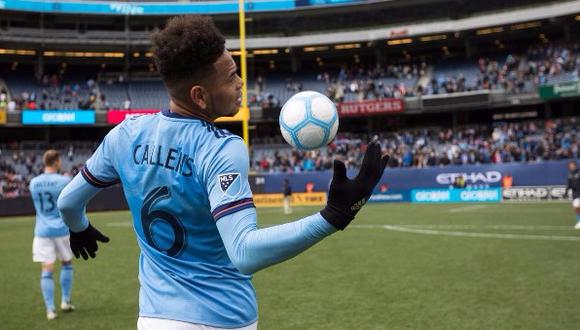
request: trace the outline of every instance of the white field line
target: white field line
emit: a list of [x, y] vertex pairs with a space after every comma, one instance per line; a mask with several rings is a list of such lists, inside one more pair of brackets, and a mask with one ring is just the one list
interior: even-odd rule
[[542, 204], [546, 205], [553, 204], [571, 204], [572, 200], [554, 200], [534, 201], [529, 201], [509, 200], [503, 200], [502, 199], [501, 204], [511, 204], [532, 205], [538, 205]]
[[[538, 230], [553, 231], [570, 231], [574, 230], [572, 226], [559, 226], [537, 225], [391, 225], [397, 227], [417, 229], [429, 229], [452, 230], [475, 230], [479, 229], [496, 230], [517, 230], [534, 231]], [[371, 226], [384, 226], [382, 225], [368, 225]], [[365, 225], [359, 225], [362, 226], [367, 226]]]
[[458, 207], [450, 209], [449, 210], [450, 213], [469, 212], [470, 211], [480, 210], [483, 209], [487, 207], [486, 205], [469, 205], [471, 206]]
[[443, 236], [460, 237], [481, 238], [509, 239], [524, 240], [538, 240], [561, 241], [580, 241], [580, 237], [572, 236], [562, 236], [540, 235], [505, 234], [493, 233], [479, 233], [455, 231], [447, 231], [415, 228], [391, 225], [353, 225], [349, 227], [365, 229], [382, 229], [394, 231], [419, 234], [430, 235]]
[[[520, 230], [533, 231], [537, 230], [554, 231], [570, 231], [575, 230], [570, 226], [537, 226], [515, 225], [359, 225], [353, 224], [348, 227], [363, 228], [384, 228], [384, 226], [392, 226], [400, 228], [419, 229], [434, 229], [457, 230], [475, 230], [479, 229], [500, 230]], [[131, 227], [133, 222], [127, 221], [123, 221], [121, 222], [115, 222], [107, 223], [106, 226], [111, 227]]]

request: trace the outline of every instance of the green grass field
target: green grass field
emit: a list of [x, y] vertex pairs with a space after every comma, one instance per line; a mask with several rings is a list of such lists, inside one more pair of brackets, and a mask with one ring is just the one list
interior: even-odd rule
[[[398, 204], [367, 205], [347, 231], [336, 234], [294, 259], [256, 274], [254, 279], [260, 310], [259, 329], [578, 329], [580, 325], [580, 232], [572, 229], [574, 219], [570, 205], [561, 203], [542, 204], [432, 205]], [[78, 311], [60, 316], [56, 321], [46, 322], [39, 287], [40, 267], [31, 261], [33, 217], [0, 218], [0, 329], [136, 329], [138, 284], [137, 279], [138, 250], [127, 211], [90, 214], [92, 223], [112, 238], [100, 251], [97, 259], [90, 261], [76, 261], [73, 299]], [[264, 226], [290, 220], [278, 209], [259, 209], [259, 222]], [[297, 208], [292, 220], [314, 212], [318, 208]]]

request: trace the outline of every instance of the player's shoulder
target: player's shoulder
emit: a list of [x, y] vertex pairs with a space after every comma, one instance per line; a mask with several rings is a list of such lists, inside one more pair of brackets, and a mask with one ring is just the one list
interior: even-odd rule
[[204, 160], [207, 163], [212, 167], [229, 167], [233, 165], [237, 167], [241, 165], [245, 165], [249, 160], [248, 151], [242, 138], [236, 135], [232, 134], [227, 136], [219, 138], [215, 137], [209, 139], [206, 144], [204, 153], [206, 156]]
[[44, 185], [48, 182], [48, 177], [45, 173], [41, 173], [30, 180], [29, 185], [29, 189], [33, 190], [34, 189]]
[[218, 138], [216, 137], [212, 138], [212, 149], [215, 155], [224, 156], [233, 156], [241, 154], [247, 153], [247, 149], [243, 140], [240, 136], [230, 133], [230, 135]]
[[41, 174], [36, 176], [31, 179], [29, 184], [31, 185], [29, 186], [33, 186], [33, 184], [38, 182], [41, 181], [44, 175], [45, 174]]
[[154, 113], [150, 114], [141, 114], [129, 117], [125, 119], [111, 130], [111, 132], [122, 132], [130, 135], [132, 131], [141, 130], [145, 126], [151, 125], [153, 123], [158, 119], [159, 113]]
[[195, 134], [200, 134], [204, 142], [203, 142], [210, 153], [217, 154], [221, 153], [223, 148], [232, 149], [238, 149], [242, 148], [245, 149], [243, 139], [239, 136], [228, 131], [228, 130], [215, 126], [215, 124], [200, 119], [198, 121], [199, 125], [197, 129], [200, 130]]
[[242, 153], [247, 152], [243, 139], [235, 135], [233, 135], [226, 138], [220, 139], [214, 139], [210, 144], [211, 150], [213, 155], [220, 156], [236, 155]]
[[130, 126], [133, 125], [138, 125], [149, 122], [159, 117], [160, 116], [160, 112], [156, 112], [158, 113], [147, 113], [135, 115], [126, 118], [121, 124]]

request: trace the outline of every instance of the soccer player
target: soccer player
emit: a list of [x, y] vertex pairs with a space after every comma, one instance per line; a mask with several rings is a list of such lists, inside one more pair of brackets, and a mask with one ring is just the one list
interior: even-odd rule
[[240, 105], [242, 82], [230, 53], [225, 48], [225, 40], [209, 17], [190, 15], [171, 18], [164, 29], [154, 35], [152, 52], [158, 69], [170, 96], [169, 108], [158, 114], [129, 118], [111, 130], [83, 169], [64, 190], [58, 202], [59, 208], [71, 231], [71, 247], [76, 257], [95, 258], [98, 243], [109, 240], [89, 223], [84, 210], [87, 201], [103, 188], [120, 181], [129, 205], [140, 250], [139, 273], [140, 284], [138, 329], [257, 329], [257, 305], [251, 275], [259, 270], [291, 258], [304, 251], [327, 236], [345, 228], [365, 203], [382, 174], [388, 158], [382, 156], [378, 143], [370, 144], [358, 176], [348, 179], [344, 163], [336, 161], [327, 204], [320, 212], [293, 222], [261, 229], [257, 228], [257, 217], [248, 181], [249, 159], [247, 149], [242, 139], [214, 126], [213, 121], [219, 117], [236, 115]]
[[59, 154], [56, 150], [48, 150], [43, 154], [44, 173], [32, 179], [29, 186], [30, 191], [36, 212], [36, 220], [33, 243], [33, 261], [41, 263], [42, 270], [40, 284], [46, 308], [46, 315], [48, 320], [54, 320], [57, 316], [54, 300], [54, 289], [55, 285], [53, 280], [54, 264], [57, 258], [62, 262], [60, 274], [60, 282], [62, 294], [61, 311], [66, 312], [74, 311], [74, 307], [71, 303], [71, 293], [73, 277], [72, 259], [73, 255], [69, 243], [69, 230], [61, 218], [57, 206], [57, 201], [63, 188], [70, 182], [70, 178], [58, 173], [61, 165]]
[[292, 189], [288, 179], [286, 177], [283, 182], [283, 204], [284, 214], [288, 215], [293, 213], [292, 212], [291, 201], [292, 193]]
[[570, 161], [568, 164], [569, 173], [568, 176], [568, 183], [566, 188], [566, 192], [564, 197], [567, 198], [570, 190], [572, 191], [572, 196], [573, 200], [572, 205], [575, 211], [576, 216], [576, 220], [575, 229], [580, 229], [580, 172], [577, 167], [576, 161]]

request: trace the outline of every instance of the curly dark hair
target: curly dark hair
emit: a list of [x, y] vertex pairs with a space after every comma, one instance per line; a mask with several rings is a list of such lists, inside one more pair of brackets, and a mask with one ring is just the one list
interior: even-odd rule
[[165, 28], [154, 34], [152, 38], [153, 45], [152, 50], [154, 60], [160, 74], [166, 85], [187, 81], [191, 81], [217, 60], [223, 53], [225, 49], [225, 39], [210, 17], [197, 15], [186, 15], [169, 18], [166, 24]]

